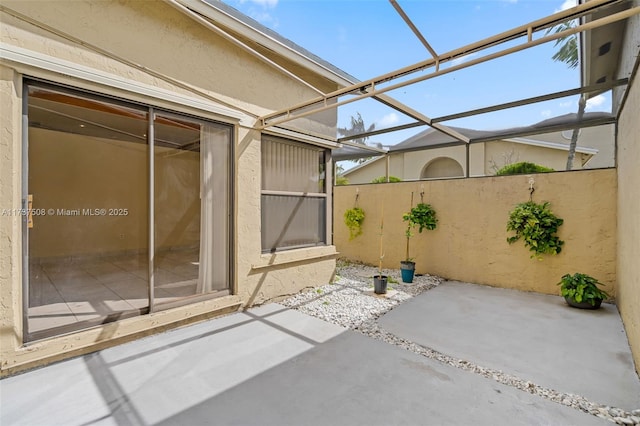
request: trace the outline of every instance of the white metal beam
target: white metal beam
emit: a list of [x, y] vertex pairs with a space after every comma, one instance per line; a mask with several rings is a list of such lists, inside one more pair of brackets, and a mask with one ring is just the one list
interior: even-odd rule
[[419, 30], [397, 2], [396, 0], [389, 0], [394, 8], [420, 41], [424, 46], [431, 54], [433, 58], [438, 58], [438, 55], [435, 51], [427, 41]]
[[421, 113], [413, 109], [386, 95], [379, 95], [375, 97], [379, 101], [408, 115], [413, 118], [418, 120], [460, 141], [468, 143], [469, 142], [469, 138], [454, 130], [442, 124], [433, 123], [432, 119]]
[[422, 126], [426, 126], [427, 124], [419, 121], [415, 122], [396, 126], [383, 129], [375, 130], [368, 132], [363, 133], [356, 135], [342, 137], [337, 139], [337, 142], [340, 143], [351, 140], [361, 138], [367, 138], [371, 136], [393, 132]]
[[490, 112], [512, 108], [564, 97], [585, 93], [605, 91], [621, 85], [626, 85], [629, 79], [625, 78], [606, 83], [602, 83], [584, 87], [557, 92], [545, 95], [528, 98], [515, 101], [467, 111], [450, 115], [433, 118], [431, 122], [439, 122], [452, 120]]
[[[332, 92], [323, 97], [313, 99], [260, 117], [261, 126], [258, 128], [263, 128], [306, 116], [353, 102], [369, 97], [378, 96], [386, 92], [429, 79], [433, 77], [461, 69], [513, 53], [583, 31], [595, 28], [630, 17], [640, 12], [640, 6], [592, 22], [581, 24], [574, 28], [542, 37], [536, 40], [531, 39], [534, 32], [543, 30], [567, 19], [571, 19], [588, 13], [601, 6], [616, 3], [620, 0], [593, 0], [587, 3], [565, 10], [486, 39], [443, 54], [436, 58], [426, 60], [417, 63], [360, 83]], [[377, 88], [377, 86], [398, 78], [426, 69], [440, 63], [453, 60], [523, 36], [527, 36], [527, 41], [519, 45], [456, 65], [443, 70], [439, 69], [429, 74], [382, 88]], [[354, 96], [328, 105], [328, 100], [337, 100], [340, 96], [350, 95]]]

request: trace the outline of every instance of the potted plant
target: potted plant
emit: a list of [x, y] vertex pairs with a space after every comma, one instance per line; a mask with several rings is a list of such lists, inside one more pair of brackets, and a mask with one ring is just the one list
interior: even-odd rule
[[384, 215], [384, 209], [382, 206], [382, 210], [380, 227], [379, 262], [379, 274], [374, 276], [374, 293], [379, 294], [386, 294], [387, 291], [388, 277], [382, 274], [382, 262], [384, 257], [383, 246]]
[[[415, 207], [412, 207], [409, 212], [403, 215], [403, 220], [407, 222], [407, 227], [405, 231], [406, 241], [406, 245], [405, 260], [401, 261], [401, 273], [403, 282], [408, 283], [412, 283], [415, 271], [415, 263], [410, 256], [410, 239], [413, 235], [413, 228], [417, 226], [420, 233], [425, 229], [432, 230], [436, 228], [438, 220], [435, 211], [430, 204], [422, 202]], [[413, 206], [413, 193], [411, 205]]]
[[597, 286], [602, 284], [596, 279], [586, 274], [576, 273], [573, 275], [567, 274], [563, 276], [558, 284], [561, 286], [561, 293], [568, 305], [578, 308], [587, 309], [598, 309], [603, 301], [610, 296], [605, 291], [598, 288]]
[[365, 216], [364, 212], [361, 208], [356, 206], [356, 207], [346, 210], [344, 214], [344, 219], [345, 223], [349, 230], [350, 235], [349, 240], [351, 240], [358, 236], [362, 234], [362, 224], [364, 220]]
[[511, 213], [507, 225], [507, 231], [514, 231], [515, 235], [507, 238], [507, 242], [511, 244], [522, 238], [525, 244], [533, 253], [530, 257], [542, 260], [542, 254], [549, 254], [554, 255], [560, 253], [564, 242], [558, 238], [555, 234], [563, 223], [563, 219], [556, 217], [551, 211], [549, 207], [549, 202], [538, 204], [532, 201], [518, 204]]

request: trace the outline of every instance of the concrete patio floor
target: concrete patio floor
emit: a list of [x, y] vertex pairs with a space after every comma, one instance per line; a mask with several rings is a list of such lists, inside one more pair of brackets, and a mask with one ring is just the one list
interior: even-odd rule
[[[357, 425], [430, 424], [519, 425], [569, 425], [612, 424], [608, 421], [501, 383], [320, 320], [274, 303], [146, 338], [0, 380], [0, 425], [148, 425], [152, 424], [183, 425]], [[630, 410], [640, 408], [640, 382], [633, 368], [627, 341], [615, 306], [607, 305], [597, 313], [567, 308], [561, 298], [452, 282], [447, 282], [406, 302], [380, 318], [379, 323], [386, 331], [454, 357], [508, 373], [543, 386], [584, 396], [591, 401]], [[586, 368], [589, 372], [588, 381], [578, 373]]]

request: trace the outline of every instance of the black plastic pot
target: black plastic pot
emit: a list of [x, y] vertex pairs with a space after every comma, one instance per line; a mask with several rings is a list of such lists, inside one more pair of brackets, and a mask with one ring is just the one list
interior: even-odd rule
[[386, 294], [387, 292], [387, 281], [388, 277], [383, 275], [382, 276], [378, 275], [376, 275], [372, 278], [374, 278], [374, 293], [379, 294]]
[[564, 297], [568, 305], [577, 308], [594, 310], [600, 308], [602, 301], [602, 299], [595, 299], [595, 303], [593, 306], [590, 302], [586, 301], [581, 302], [577, 302], [573, 299], [566, 296]]
[[413, 281], [415, 270], [415, 262], [411, 261], [401, 261], [401, 271], [402, 281], [405, 283], [412, 283]]

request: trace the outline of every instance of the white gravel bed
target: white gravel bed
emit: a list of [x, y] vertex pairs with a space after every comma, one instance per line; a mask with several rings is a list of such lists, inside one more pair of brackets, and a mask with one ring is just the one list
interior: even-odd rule
[[329, 322], [353, 329], [368, 321], [373, 321], [397, 305], [426, 290], [437, 286], [443, 279], [426, 275], [415, 276], [412, 284], [402, 283], [399, 271], [383, 269], [383, 275], [389, 276], [388, 295], [374, 295], [373, 290], [373, 275], [378, 275], [378, 269], [369, 266], [354, 264], [339, 267], [337, 275], [333, 284], [324, 285], [310, 290], [304, 291], [286, 299], [280, 303], [288, 307]]
[[640, 425], [640, 410], [627, 411], [617, 408], [591, 402], [581, 396], [563, 393], [537, 385], [529, 381], [495, 370], [482, 367], [469, 361], [457, 359], [434, 350], [396, 336], [384, 330], [378, 325], [377, 320], [380, 316], [402, 303], [419, 294], [437, 286], [445, 280], [439, 277], [428, 275], [416, 275], [412, 284], [402, 283], [399, 270], [382, 269], [383, 275], [390, 277], [387, 295], [374, 295], [373, 290], [373, 275], [378, 275], [378, 269], [370, 266], [346, 263], [339, 261], [335, 283], [309, 289], [278, 302], [283, 305], [331, 323], [343, 326], [360, 332], [368, 336], [451, 366], [478, 374], [498, 382], [547, 399], [566, 406], [571, 407], [621, 425]]

